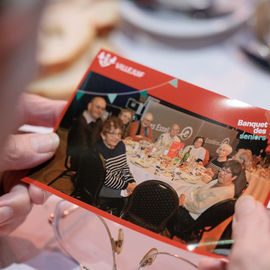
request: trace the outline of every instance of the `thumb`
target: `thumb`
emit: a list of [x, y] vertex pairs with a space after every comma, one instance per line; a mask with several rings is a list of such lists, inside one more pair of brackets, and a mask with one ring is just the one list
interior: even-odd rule
[[[249, 238], [257, 238], [258, 234], [265, 233], [269, 230], [269, 219], [265, 212], [266, 211], [263, 205], [256, 201], [253, 197], [249, 195], [245, 195], [240, 197], [237, 201], [235, 207], [235, 215], [233, 221], [233, 236], [235, 240], [240, 241], [245, 241]], [[254, 234], [254, 232], [255, 231], [258, 233]], [[258, 227], [260, 229], [258, 232]]]
[[245, 250], [246, 254], [251, 254], [252, 248], [249, 247], [253, 247], [254, 243], [257, 243], [259, 238], [260, 244], [267, 245], [269, 244], [268, 239], [269, 230], [270, 226], [270, 220], [267, 211], [264, 206], [260, 203], [254, 200], [252, 196], [246, 195], [247, 196], [242, 196], [237, 200], [235, 208], [235, 215], [233, 221], [233, 227], [232, 227], [234, 243], [233, 249], [239, 248], [243, 251]]
[[59, 139], [58, 134], [53, 133], [49, 134], [28, 134], [10, 135], [8, 140], [0, 156], [0, 171], [13, 170], [18, 170], [31, 168], [36, 166], [42, 163], [51, 158], [54, 154], [59, 144]]

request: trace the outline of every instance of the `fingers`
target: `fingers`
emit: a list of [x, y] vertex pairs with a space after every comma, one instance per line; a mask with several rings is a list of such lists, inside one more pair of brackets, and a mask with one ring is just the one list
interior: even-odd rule
[[18, 113], [16, 114], [20, 116], [20, 125], [23, 124], [38, 125], [40, 126], [53, 127], [56, 123], [58, 119], [66, 104], [66, 101], [52, 100], [42, 97], [36, 95], [28, 94], [23, 94], [20, 100], [18, 107]]
[[[4, 193], [9, 193], [12, 188], [16, 185], [21, 184], [23, 185], [24, 183], [21, 182], [21, 179], [27, 174], [27, 170], [21, 170], [19, 171], [9, 171], [5, 172], [2, 185], [3, 185], [3, 189]], [[50, 195], [51, 194], [35, 186], [30, 184], [30, 185], [24, 184], [27, 186], [30, 199], [33, 204], [43, 204], [47, 199]]]
[[235, 214], [233, 222], [233, 235], [234, 243], [230, 257], [229, 269], [257, 269], [259, 270], [270, 269], [270, 259], [269, 255], [270, 251], [269, 243], [270, 239], [270, 220], [267, 211], [261, 203], [255, 201], [251, 196], [243, 196], [238, 199], [235, 208]]
[[225, 270], [226, 268], [226, 262], [224, 260], [220, 260], [211, 258], [204, 258], [199, 262], [198, 269], [201, 270]]
[[29, 190], [28, 188], [30, 198], [32, 202], [32, 203], [37, 204], [43, 204], [47, 199], [50, 195], [49, 193], [33, 185], [29, 185]]
[[49, 134], [29, 134], [11, 135], [2, 152], [0, 155], [0, 171], [13, 170], [18, 170], [31, 168], [36, 166], [42, 163], [51, 158], [54, 154], [59, 144], [59, 137], [54, 133]]
[[30, 211], [32, 206], [28, 192], [27, 187], [21, 184], [18, 184], [11, 189], [9, 193], [5, 194], [0, 197], [0, 236], [7, 235], [19, 226], [23, 222]]
[[[254, 200], [252, 196], [243, 196], [238, 199], [235, 208], [235, 215], [233, 223], [233, 236], [235, 240], [240, 241], [244, 241], [247, 237], [247, 239], [253, 235], [254, 230], [261, 234], [268, 233], [270, 228], [269, 218], [263, 205], [258, 202]], [[258, 231], [258, 227], [260, 230]]]

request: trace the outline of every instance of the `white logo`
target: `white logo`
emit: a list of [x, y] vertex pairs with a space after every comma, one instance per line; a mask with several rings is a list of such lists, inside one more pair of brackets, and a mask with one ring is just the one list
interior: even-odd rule
[[117, 58], [116, 56], [112, 57], [110, 53], [101, 52], [98, 56], [99, 63], [101, 67], [107, 67], [111, 65], [116, 63]]
[[193, 128], [191, 127], [186, 127], [181, 131], [180, 136], [181, 140], [186, 140], [190, 138], [192, 136], [193, 132]]
[[109, 67], [107, 66], [114, 65], [115, 67], [115, 69], [117, 69], [123, 72], [127, 73], [131, 75], [139, 78], [144, 76], [145, 74], [145, 72], [138, 70], [132, 67], [126, 65], [117, 61], [117, 56], [113, 56], [109, 53], [103, 51], [97, 56], [100, 66], [104, 68], [105, 67]]
[[229, 144], [230, 142], [230, 138], [226, 138], [222, 140], [224, 141], [221, 142], [221, 146], [223, 144]]

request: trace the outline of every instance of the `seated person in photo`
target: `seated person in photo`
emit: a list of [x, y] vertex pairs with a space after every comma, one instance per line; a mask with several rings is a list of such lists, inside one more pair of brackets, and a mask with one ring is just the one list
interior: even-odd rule
[[190, 151], [190, 156], [192, 156], [195, 160], [197, 162], [201, 162], [205, 159], [206, 151], [203, 147], [205, 141], [204, 137], [200, 136], [196, 136], [193, 142], [193, 145], [189, 145], [184, 148], [183, 152], [184, 154], [189, 151]]
[[232, 152], [232, 147], [228, 144], [222, 144], [217, 148], [216, 152], [218, 155], [218, 156], [213, 158], [213, 159], [204, 167], [209, 168], [213, 171], [213, 178], [216, 178], [219, 171], [223, 166], [228, 159], [228, 157]]
[[239, 149], [236, 154], [231, 158], [234, 160], [236, 160], [240, 162], [242, 166], [242, 171], [239, 177], [238, 183], [239, 189], [240, 191], [247, 188], [248, 184], [246, 172], [246, 169], [252, 166], [252, 151], [248, 149]]
[[239, 149], [236, 154], [231, 158], [237, 160], [243, 165], [241, 166], [245, 169], [251, 168], [252, 167], [252, 163], [253, 159], [252, 151], [248, 149]]
[[180, 142], [180, 138], [177, 136], [180, 130], [180, 128], [178, 124], [174, 124], [170, 127], [169, 132], [168, 132], [161, 134], [155, 143], [156, 145], [156, 147], [161, 148], [169, 149], [173, 142]]
[[175, 215], [169, 220], [167, 228], [172, 235], [175, 235], [183, 240], [188, 241], [189, 236], [184, 234], [185, 230], [186, 230], [192, 226], [197, 218], [205, 211], [212, 206], [217, 203], [227, 199], [231, 199], [235, 198], [235, 195], [241, 193], [238, 189], [238, 177], [240, 176], [242, 169], [240, 162], [233, 160], [228, 160], [224, 165], [218, 175], [218, 179], [211, 181], [207, 184], [201, 186], [195, 187], [180, 196], [179, 201], [179, 208]]
[[136, 185], [136, 183], [131, 173], [127, 162], [126, 151], [125, 146], [121, 139], [123, 131], [123, 124], [121, 120], [117, 117], [111, 117], [104, 122], [101, 133], [101, 140], [97, 141], [96, 147], [97, 151], [103, 156], [105, 163], [105, 171], [106, 169], [105, 181], [99, 195], [100, 197], [117, 198], [121, 198], [121, 191], [126, 190], [129, 196], [132, 192]]
[[70, 161], [72, 170], [77, 170], [80, 157], [82, 151], [86, 150], [88, 147], [93, 145], [99, 138], [102, 125], [102, 121], [101, 118], [105, 111], [106, 105], [106, 101], [101, 97], [94, 97], [88, 104], [86, 110], [79, 116], [73, 120], [69, 131], [68, 138], [67, 146], [68, 148], [68, 152], [71, 157]]
[[126, 136], [127, 139], [131, 139], [135, 141], [146, 140], [152, 142], [153, 142], [152, 128], [150, 126], [153, 120], [153, 115], [150, 113], [146, 113], [142, 118], [141, 120], [133, 122], [129, 125]]
[[126, 136], [127, 130], [130, 123], [133, 117], [133, 112], [128, 109], [122, 109], [118, 115], [118, 118], [122, 121], [123, 125], [123, 138], [127, 137]]

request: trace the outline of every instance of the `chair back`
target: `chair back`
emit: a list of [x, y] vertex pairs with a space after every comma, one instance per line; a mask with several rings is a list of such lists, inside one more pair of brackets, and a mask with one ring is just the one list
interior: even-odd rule
[[188, 230], [184, 233], [189, 236], [189, 241], [199, 241], [201, 238], [203, 233], [211, 230], [225, 220], [230, 217], [234, 214], [234, 208], [236, 200], [237, 199], [227, 199], [222, 201], [215, 204], [206, 210], [195, 220], [194, 225], [187, 229]]
[[122, 218], [142, 227], [158, 233], [164, 230], [168, 221], [174, 214], [178, 210], [179, 201], [178, 196], [175, 190], [169, 185], [161, 181], [155, 180], [149, 180], [140, 184], [135, 188], [133, 192], [129, 198], [127, 205], [123, 212]]
[[77, 174], [76, 185], [75, 189], [76, 189], [75, 195], [79, 197], [82, 201], [96, 206], [99, 194], [105, 180], [105, 164], [102, 156], [97, 151], [94, 147], [82, 152], [80, 159], [79, 166]]

